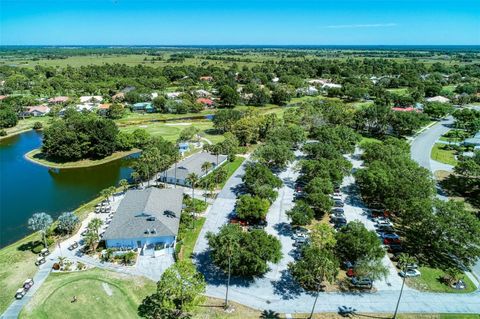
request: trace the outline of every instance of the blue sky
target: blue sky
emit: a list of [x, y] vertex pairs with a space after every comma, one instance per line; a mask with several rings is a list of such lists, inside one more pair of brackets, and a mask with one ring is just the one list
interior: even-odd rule
[[288, 45], [300, 44], [313, 45], [357, 45], [380, 44], [393, 45], [480, 44], [480, 0], [290, 0], [81, 0], [0, 0], [0, 45], [26, 45], [30, 44], [49, 45], [103, 44], [128, 45], [154, 44], [161, 45], [217, 44]]

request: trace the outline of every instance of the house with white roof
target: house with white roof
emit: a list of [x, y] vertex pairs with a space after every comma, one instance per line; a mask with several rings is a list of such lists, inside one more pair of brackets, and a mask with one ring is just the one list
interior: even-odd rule
[[26, 107], [26, 109], [23, 113], [22, 112], [23, 116], [27, 116], [38, 117], [47, 115], [50, 112], [51, 108], [45, 105], [38, 105], [36, 106], [30, 106]]
[[101, 96], [82, 96], [78, 99], [80, 99], [80, 103], [85, 103], [89, 102], [94, 103], [101, 103], [103, 101], [103, 97]]
[[449, 103], [450, 101], [451, 100], [447, 98], [442, 96], [437, 96], [433, 97], [427, 98], [424, 100], [427, 102], [432, 102]]
[[176, 99], [183, 93], [181, 92], [168, 92], [170, 93], [166, 93], [166, 97], [169, 99]]

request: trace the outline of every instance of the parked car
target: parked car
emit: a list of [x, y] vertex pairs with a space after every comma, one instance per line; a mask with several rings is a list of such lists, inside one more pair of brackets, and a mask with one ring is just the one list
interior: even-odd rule
[[400, 237], [400, 236], [395, 233], [386, 232], [382, 232], [379, 234], [381, 238], [386, 239], [391, 239], [395, 240], [398, 239], [399, 241]]
[[16, 292], [15, 297], [17, 299], [22, 299], [25, 295], [27, 292], [27, 290], [23, 288], [19, 288]]
[[342, 199], [341, 195], [337, 195], [335, 194], [331, 196], [334, 201], [341, 201]]
[[404, 266], [403, 264], [399, 263], [397, 263], [397, 267], [403, 269], [401, 268], [412, 269], [417, 269], [418, 267], [419, 266], [415, 263], [408, 263]]
[[300, 237], [294, 240], [296, 241], [292, 244], [296, 247], [301, 246], [307, 243], [308, 242], [308, 238], [306, 237]]
[[42, 257], [38, 257], [35, 262], [36, 267], [37, 266], [40, 266], [42, 264], [46, 262], [46, 261], [45, 257], [41, 256]]
[[417, 269], [408, 269], [405, 271], [400, 271], [399, 274], [402, 277], [417, 277], [421, 275], [420, 271]]
[[298, 226], [291, 229], [293, 230], [293, 234], [297, 235], [302, 234], [306, 234], [310, 233], [310, 230], [306, 228]]
[[367, 278], [360, 278], [354, 277], [351, 279], [351, 283], [354, 287], [359, 288], [364, 288], [371, 289], [373, 286], [373, 282], [371, 279]]
[[40, 251], [39, 256], [43, 257], [42, 256], [44, 257], [49, 255], [50, 253], [48, 249], [46, 248], [44, 248]]
[[247, 222], [236, 218], [232, 218], [231, 220], [230, 218], [230, 223], [233, 224], [237, 224], [241, 226], [247, 226], [248, 224]]
[[380, 219], [376, 221], [376, 226], [379, 227], [383, 227], [387, 226], [388, 227], [392, 227], [393, 229], [393, 224], [389, 221], [391, 220], [385, 219]]
[[331, 218], [332, 223], [337, 224], [347, 224], [347, 220], [346, 220], [345, 216], [335, 216]]
[[399, 244], [390, 244], [388, 247], [388, 252], [393, 253], [403, 252], [403, 247]]
[[79, 245], [78, 242], [74, 241], [68, 248], [68, 250], [72, 251], [72, 250], [76, 249]]
[[342, 213], [342, 214], [344, 213], [344, 209], [339, 207], [336, 207], [332, 209], [332, 213]]
[[376, 232], [383, 233], [395, 233], [395, 231], [393, 227], [386, 225], [380, 225], [378, 226], [377, 226], [376, 230], [378, 231]]
[[32, 278], [29, 278], [25, 280], [23, 284], [23, 288], [26, 288], [24, 289], [29, 290], [34, 284], [34, 282]]
[[354, 268], [348, 268], [346, 272], [346, 275], [349, 277], [355, 277], [356, 275]]
[[401, 243], [400, 239], [384, 238], [382, 242], [383, 242], [384, 246], [385, 245], [400, 244]]
[[334, 206], [337, 207], [344, 207], [344, 203], [341, 201], [334, 201]]

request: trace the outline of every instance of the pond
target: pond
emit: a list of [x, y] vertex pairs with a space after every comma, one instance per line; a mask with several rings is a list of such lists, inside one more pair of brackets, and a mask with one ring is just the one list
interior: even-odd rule
[[35, 131], [29, 131], [0, 141], [0, 247], [3, 247], [31, 233], [27, 227], [27, 220], [34, 212], [45, 212], [49, 214], [55, 219], [63, 212], [73, 210], [96, 197], [102, 189], [117, 184], [120, 179], [124, 178], [128, 179], [131, 173], [129, 165], [131, 158], [125, 158], [101, 165], [88, 168], [68, 169], [51, 169], [31, 162], [25, 159], [24, 154], [40, 146], [42, 141], [42, 134]]

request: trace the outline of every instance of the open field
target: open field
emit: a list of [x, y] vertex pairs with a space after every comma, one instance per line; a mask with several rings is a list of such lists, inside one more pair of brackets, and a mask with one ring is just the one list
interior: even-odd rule
[[445, 145], [445, 144], [436, 143], [432, 149], [431, 153], [431, 157], [432, 159], [442, 163], [452, 165], [456, 165], [457, 161], [455, 158], [455, 151], [451, 150], [448, 150], [444, 149]]
[[425, 267], [420, 267], [419, 270], [421, 272], [421, 276], [414, 278], [408, 278], [406, 281], [408, 285], [418, 290], [423, 291], [435, 292], [448, 293], [468, 293], [472, 292], [476, 290], [476, 288], [472, 281], [464, 274], [461, 279], [466, 283], [466, 289], [462, 290], [457, 290], [450, 287], [442, 283], [440, 280], [444, 275], [444, 273], [442, 270]]
[[24, 280], [33, 276], [38, 268], [34, 264], [37, 257], [38, 256], [31, 251], [32, 246], [32, 242], [40, 239], [39, 235], [35, 233], [28, 236], [0, 250], [0, 315], [14, 299], [15, 292], [22, 284]]
[[1, 139], [7, 138], [14, 135], [31, 130], [33, 127], [35, 122], [39, 122], [42, 123], [44, 127], [46, 126], [51, 117], [30, 117], [32, 118], [20, 119], [18, 122], [16, 126], [10, 128], [6, 128], [7, 135], [0, 138]]
[[37, 164], [51, 168], [63, 168], [61, 169], [75, 168], [90, 167], [103, 164], [120, 159], [133, 154], [140, 152], [140, 149], [134, 149], [127, 151], [116, 152], [111, 155], [106, 157], [102, 159], [94, 160], [90, 159], [86, 159], [72, 162], [55, 162], [47, 159], [40, 149], [35, 149], [25, 154], [25, 158]]
[[193, 252], [194, 247], [200, 232], [206, 220], [206, 218], [205, 217], [201, 217], [193, 221], [193, 229], [187, 231], [182, 237], [182, 245], [181, 254], [179, 254], [179, 258], [182, 260], [190, 258], [190, 257]]
[[[137, 318], [137, 308], [145, 296], [155, 291], [155, 283], [142, 277], [132, 277], [95, 269], [81, 272], [67, 273], [52, 273], [33, 298], [20, 314], [20, 318], [102, 318], [109, 314], [115, 314], [115, 318]], [[73, 296], [77, 296], [77, 302], [71, 303]]]

